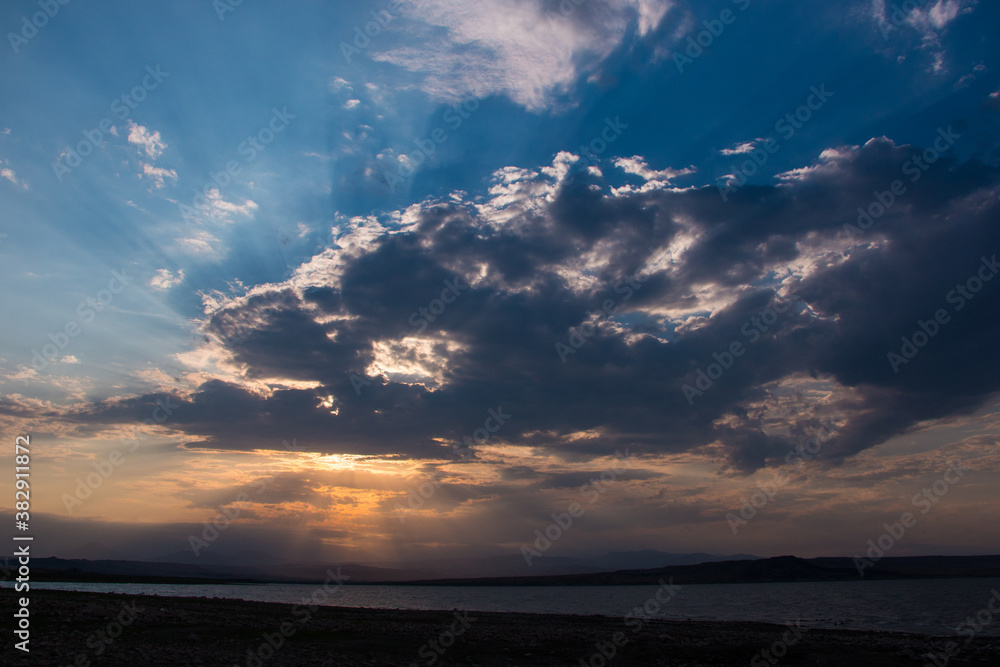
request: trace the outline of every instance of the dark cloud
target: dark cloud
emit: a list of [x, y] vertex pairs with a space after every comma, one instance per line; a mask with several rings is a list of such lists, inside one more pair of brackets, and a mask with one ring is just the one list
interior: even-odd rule
[[616, 467], [603, 470], [566, 472], [546, 475], [545, 479], [530, 485], [528, 489], [555, 489], [578, 488], [595, 482], [600, 488], [612, 481], [623, 481], [656, 479], [665, 477], [664, 473], [648, 470], [625, 468], [628, 462], [616, 462]]
[[[442, 443], [459, 443], [483, 427], [491, 409], [511, 415], [489, 438], [545, 449], [567, 460], [589, 459], [629, 446], [636, 455], [685, 451], [718, 441], [734, 467], [747, 471], [780, 459], [795, 445], [788, 434], [774, 435], [758, 412], [775, 384], [799, 378], [823, 378], [836, 389], [826, 410], [842, 427], [824, 451], [833, 461], [871, 447], [927, 419], [967, 413], [1000, 388], [995, 342], [1000, 332], [1000, 281], [987, 284], [959, 313], [946, 300], [949, 289], [975, 275], [983, 257], [1000, 253], [998, 169], [974, 161], [958, 163], [945, 155], [912, 182], [905, 168], [924, 150], [881, 138], [860, 147], [828, 151], [810, 168], [791, 172], [778, 187], [746, 186], [723, 201], [716, 188], [614, 193], [593, 173], [554, 188], [551, 176], [533, 174], [497, 184], [501, 194], [486, 206], [457, 201], [423, 204], [414, 224], [366, 241], [362, 250], [343, 252], [328, 284], [278, 288], [226, 304], [211, 315], [208, 329], [224, 342], [249, 379], [281, 378], [318, 383], [318, 389], [282, 388], [263, 394], [222, 380], [208, 381], [179, 405], [169, 425], [206, 441], [190, 445], [250, 450], [295, 437], [317, 451], [430, 458], [455, 458]], [[940, 307], [953, 317], [914, 359], [895, 374], [885, 356]], [[155, 396], [100, 403], [69, 417], [87, 424], [147, 418]], [[738, 340], [747, 351], [690, 406], [681, 390]], [[850, 238], [844, 228], [899, 178], [907, 189], [873, 225]], [[641, 269], [684, 233], [692, 241], [667, 264], [651, 267], [641, 288], [626, 291], [619, 281]], [[399, 346], [393, 362], [410, 370], [369, 377], [379, 344], [398, 345], [406, 338], [424, 338], [426, 348]], [[418, 331], [410, 316], [433, 303], [457, 276], [469, 285]], [[556, 350], [589, 315], [598, 312], [597, 331], [563, 363]], [[743, 328], [767, 309], [787, 303], [789, 307], [751, 341]], [[789, 418], [788, 431], [800, 432], [818, 416], [808, 411]], [[611, 319], [599, 313], [608, 298], [619, 308]], [[519, 468], [504, 479], [532, 479], [533, 471]], [[412, 370], [429, 358], [438, 364], [433, 371]], [[535, 483], [551, 489], [552, 478]], [[570, 437], [586, 430], [595, 437]]]

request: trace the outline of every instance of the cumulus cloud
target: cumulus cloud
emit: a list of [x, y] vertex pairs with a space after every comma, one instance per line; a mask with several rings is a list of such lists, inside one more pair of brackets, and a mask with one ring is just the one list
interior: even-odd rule
[[696, 171], [694, 167], [690, 167], [681, 169], [669, 169], [657, 170], [649, 168], [644, 159], [638, 156], [633, 156], [629, 158], [614, 158], [614, 164], [627, 173], [637, 175], [647, 181], [656, 181], [662, 183], [667, 183], [679, 176], [691, 174]]
[[[714, 186], [626, 191], [609, 186], [597, 170], [574, 171], [575, 156], [563, 154], [541, 169], [507, 167], [494, 173], [489, 198], [472, 199], [458, 193], [376, 218], [358, 218], [341, 228], [334, 244], [299, 267], [286, 283], [257, 286], [242, 295], [206, 295], [205, 350], [184, 357], [203, 384], [183, 399], [171, 424], [191, 436], [192, 446], [250, 450], [286, 437], [288, 424], [318, 452], [429, 459], [454, 458], [452, 446], [482, 426], [488, 408], [512, 415], [490, 444], [530, 447], [537, 453], [584, 460], [628, 446], [641, 457], [712, 451], [740, 471], [780, 462], [797, 438], [825, 419], [839, 428], [823, 451], [834, 461], [853, 456], [929, 420], [968, 413], [1000, 389], [1000, 363], [991, 346], [1000, 328], [1000, 290], [985, 290], [898, 374], [887, 362], [887, 353], [945, 303], [947, 291], [976, 271], [984, 252], [1000, 251], [998, 168], [943, 157], [858, 239], [844, 231], [875, 191], [885, 191], [921, 149], [878, 137], [860, 147], [828, 148], [813, 164], [788, 173], [777, 186], [746, 186], [723, 202]], [[111, 400], [67, 416], [81, 422], [113, 422], [147, 415], [156, 397]], [[749, 348], [711, 387], [692, 397], [683, 391], [736, 340]], [[620, 165], [645, 178], [667, 177], [636, 156]], [[750, 323], [779, 301], [790, 306], [762, 329]], [[449, 280], [465, 286], [445, 304]]]
[[127, 138], [128, 143], [136, 145], [151, 159], [157, 159], [167, 147], [166, 143], [162, 141], [159, 131], [152, 132], [145, 127], [136, 123], [129, 121], [128, 125], [129, 131]]

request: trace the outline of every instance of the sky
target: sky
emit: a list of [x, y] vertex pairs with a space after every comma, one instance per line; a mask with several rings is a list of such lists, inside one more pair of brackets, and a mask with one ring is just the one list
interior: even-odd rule
[[[1000, 53], [995, 38], [1000, 6], [974, 0], [852, 1], [823, 5], [777, 0], [553, 0], [318, 2], [39, 3], [19, 0], [0, 7], [6, 43], [0, 50], [0, 317], [0, 423], [11, 473], [17, 436], [30, 436], [31, 520], [38, 555], [133, 558], [260, 551], [281, 558], [372, 562], [532, 553], [539, 559], [635, 550], [813, 556], [860, 555], [908, 511], [912, 518], [888, 555], [1000, 553], [1000, 506], [1000, 279]], [[13, 522], [14, 474], [0, 479], [0, 511]]]

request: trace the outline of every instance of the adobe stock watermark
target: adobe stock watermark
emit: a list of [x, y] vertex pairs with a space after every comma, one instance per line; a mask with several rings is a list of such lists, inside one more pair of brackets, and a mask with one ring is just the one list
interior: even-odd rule
[[[694, 36], [688, 35], [687, 40], [688, 46], [685, 51], [686, 55], [677, 52], [673, 52], [673, 59], [679, 73], [683, 73], [684, 67], [691, 64], [705, 52], [725, 30], [726, 26], [735, 22], [737, 16], [731, 9], [727, 8], [720, 12], [718, 18], [709, 20], [707, 19], [702, 22], [705, 28]], [[745, 11], [751, 5], [751, 0], [731, 0], [741, 11]]]
[[[282, 621], [274, 632], [266, 632], [261, 635], [263, 641], [255, 647], [247, 649], [245, 667], [262, 667], [283, 645], [309, 622], [319, 607], [327, 604], [332, 596], [340, 592], [350, 576], [341, 573], [341, 569], [338, 565], [336, 573], [330, 569], [325, 570], [327, 577], [322, 585], [313, 590], [311, 595], [303, 598], [290, 611], [291, 619]], [[232, 667], [240, 667], [239, 663]], [[331, 583], [336, 584], [332, 589]]]
[[[865, 569], [872, 567], [891, 550], [904, 536], [907, 530], [915, 526], [919, 517], [908, 511], [901, 514], [899, 520], [891, 524], [883, 523], [884, 532], [876, 538], [867, 540], [868, 548], [866, 552], [867, 558], [853, 556], [853, 562], [859, 573], [863, 578]], [[963, 461], [956, 461], [929, 487], [924, 488], [912, 498], [912, 505], [920, 510], [920, 515], [925, 515], [947, 494], [951, 487], [958, 483], [970, 469], [964, 466]]]
[[233, 12], [238, 6], [242, 5], [243, 0], [213, 0], [213, 7], [221, 23], [225, 21], [226, 14]]
[[588, 319], [584, 320], [578, 327], [570, 327], [568, 337], [568, 344], [560, 342], [555, 343], [555, 351], [564, 365], [569, 355], [574, 354], [586, 343], [589, 338], [595, 335], [601, 320], [613, 316], [621, 305], [629, 301], [636, 292], [649, 277], [640, 277], [638, 270], [634, 274], [616, 282], [612, 287], [615, 293], [622, 295], [620, 300], [608, 298], [603, 301], [600, 311], [591, 312], [587, 311]]
[[[858, 217], [855, 224], [844, 223], [843, 229], [848, 239], [860, 236], [871, 227], [908, 191], [906, 183], [900, 179], [895, 179], [886, 191], [873, 191], [874, 200], [866, 207], [858, 207]], [[903, 174], [909, 176], [910, 183], [916, 183], [957, 141], [962, 136], [950, 127], [938, 129], [932, 145], [903, 164], [901, 170]]]
[[463, 278], [456, 275], [453, 280], [443, 280], [444, 287], [441, 291], [440, 297], [430, 301], [426, 307], [420, 307], [409, 316], [408, 323], [417, 330], [417, 334], [421, 333], [426, 330], [428, 324], [444, 313], [448, 304], [453, 303], [461, 295], [461, 291], [470, 288], [469, 284], [462, 285]]
[[606, 116], [604, 126], [597, 135], [588, 142], [578, 147], [580, 160], [573, 164], [574, 172], [569, 173], [563, 182], [565, 186], [575, 182], [576, 173], [589, 166], [598, 164], [601, 155], [605, 153], [610, 145], [617, 140], [629, 125], [620, 121], [620, 116], [615, 115], [614, 120]]
[[550, 10], [545, 12], [545, 16], [551, 28], [573, 15], [577, 10], [577, 8], [588, 0], [560, 0], [558, 7], [558, 14]]
[[[631, 612], [623, 617], [624, 624], [632, 629], [633, 634], [638, 633], [647, 621], [660, 614], [663, 608], [679, 593], [683, 586], [674, 584], [671, 576], [666, 583], [662, 578], [657, 582], [660, 584], [656, 592], [641, 605], [634, 607]], [[594, 644], [595, 650], [587, 660], [581, 658], [578, 667], [604, 667], [618, 655], [619, 650], [629, 643], [630, 639], [624, 632], [619, 631], [613, 634], [611, 638], [603, 642], [599, 641]]]
[[440, 481], [442, 474], [438, 470], [434, 475], [418, 484], [414, 482], [407, 491], [407, 496], [406, 501], [407, 507], [397, 504], [395, 511], [400, 522], [404, 524], [408, 513], [408, 509], [414, 511], [420, 510], [429, 499], [433, 497], [437, 490], [443, 486], [443, 482]]
[[[730, 174], [724, 177], [724, 184], [716, 182], [723, 201], [728, 201], [728, 196], [742, 186], [766, 164], [770, 156], [781, 150], [781, 145], [772, 137], [768, 137], [759, 147], [751, 146], [741, 153], [747, 154], [748, 158], [738, 165], [732, 165]], [[814, 112], [819, 111], [834, 94], [826, 89], [826, 84], [820, 84], [819, 89], [815, 85], [810, 87], [810, 93], [805, 102], [793, 112], [785, 114], [774, 123], [774, 130], [786, 140], [790, 140], [813, 116]]]
[[20, 29], [18, 33], [8, 32], [8, 38], [15, 54], [32, 39], [36, 36], [41, 29], [48, 25], [49, 21], [59, 13], [61, 7], [67, 5], [72, 0], [38, 0], [37, 5], [41, 10], [32, 14], [29, 19], [28, 15], [22, 16]]
[[117, 294], [119, 294], [130, 284], [134, 277], [126, 273], [127, 267], [123, 266], [122, 271], [113, 270], [106, 288], [99, 290], [93, 297], [89, 296], [80, 301], [75, 310], [76, 318], [69, 319], [60, 330], [54, 333], [50, 332], [47, 337], [51, 342], [43, 345], [40, 352], [32, 347], [31, 366], [36, 371], [42, 371], [51, 363], [56, 363], [66, 351], [72, 339], [76, 338], [83, 331], [83, 327], [93, 322], [99, 313], [103, 312], [112, 302]]
[[780, 489], [802, 474], [807, 463], [817, 457], [824, 443], [836, 434], [836, 427], [829, 423], [820, 421], [826, 432], [824, 437], [822, 433], [799, 444], [787, 453], [784, 459], [786, 464], [797, 466], [792, 476], [779, 469], [774, 472], [770, 482], [756, 482], [760, 491], [747, 498], [741, 498], [741, 507], [737, 510], [727, 513], [725, 518], [733, 534], [737, 534], [739, 527], [746, 525], [772, 500]]
[[473, 439], [477, 445], [483, 445], [488, 441], [492, 434], [497, 432], [513, 415], [503, 412], [502, 404], [495, 411], [491, 408], [486, 410], [488, 417], [483, 421], [483, 426], [474, 430], [471, 437], [467, 435], [462, 437], [462, 446], [455, 446], [456, 451], [472, 453]]
[[[232, 501], [219, 507], [219, 512], [213, 519], [203, 522], [203, 530], [200, 538], [195, 535], [189, 535], [189, 543], [195, 556], [200, 556], [200, 551], [207, 548], [219, 538], [239, 517], [242, 513], [242, 508], [235, 506], [230, 510], [230, 506], [250, 501], [251, 497], [245, 492], [239, 492]], [[282, 440], [283, 450], [290, 452], [300, 452], [305, 449], [297, 444], [297, 439], [293, 438], [291, 444], [286, 440]], [[254, 484], [258, 487], [254, 493], [255, 497], [267, 489], [269, 485], [267, 477], [261, 477]], [[272, 462], [259, 471], [266, 475], [273, 475], [277, 470]]]
[[[95, 471], [84, 478], [76, 478], [77, 485], [73, 495], [63, 493], [61, 497], [68, 514], [72, 515], [75, 508], [82, 505], [84, 501], [91, 497], [96, 490], [101, 487], [126, 460], [125, 456], [119, 448], [111, 451], [104, 460], [95, 461], [91, 464]], [[157, 399], [150, 418], [144, 419], [143, 423], [152, 426], [159, 425], [166, 421], [180, 406], [176, 404], [171, 404], [171, 398], [168, 394], [163, 400]], [[128, 453], [135, 452], [142, 440], [146, 439], [145, 435], [133, 428], [129, 436], [125, 438], [121, 438], [121, 442], [133, 441]]]
[[[293, 438], [291, 442], [283, 439], [281, 444], [283, 449], [287, 452], [292, 452], [296, 453], [303, 452], [306, 448], [297, 444], [297, 439]], [[269, 461], [268, 464], [259, 470], [259, 474], [270, 475], [275, 475], [281, 471], [274, 462]], [[261, 486], [261, 491], [268, 486], [267, 481], [262, 478], [255, 483]]]
[[[448, 446], [457, 454], [456, 463], [472, 460], [475, 456], [475, 450], [473, 446], [473, 439], [477, 445], [484, 445], [513, 415], [504, 412], [501, 404], [496, 410], [490, 409], [486, 410], [488, 415], [481, 427], [474, 430], [471, 437], [467, 435], [462, 437], [462, 443]], [[443, 484], [440, 480], [441, 473], [439, 472], [428, 480], [411, 487], [408, 492], [407, 505], [409, 509], [415, 511], [421, 509]], [[397, 504], [396, 510], [400, 523], [405, 523], [407, 508]]]
[[[128, 627], [135, 621], [144, 609], [137, 607], [137, 602], [133, 599], [130, 604], [122, 603], [123, 610], [102, 629], [91, 633], [86, 640], [86, 646], [94, 651], [94, 656], [101, 657], [105, 652], [124, 631]], [[90, 665], [87, 652], [81, 652], [74, 660], [73, 665]]]
[[801, 621], [797, 620], [794, 624], [786, 624], [787, 629], [783, 634], [781, 638], [772, 643], [770, 647], [762, 650], [755, 654], [750, 663], [751, 667], [772, 667], [778, 664], [781, 658], [787, 655], [789, 648], [799, 642], [805, 632], [801, 627]]
[[286, 105], [280, 112], [275, 106], [268, 122], [255, 133], [246, 137], [236, 148], [236, 152], [243, 157], [243, 164], [236, 160], [228, 160], [224, 168], [216, 172], [209, 171], [209, 179], [200, 190], [196, 190], [192, 198], [190, 206], [178, 201], [178, 207], [184, 219], [189, 222], [197, 222], [196, 213], [208, 211], [211, 207], [211, 201], [219, 197], [221, 193], [241, 171], [243, 167], [251, 164], [275, 139], [277, 135], [284, 131], [297, 116], [288, 112]]
[[[899, 373], [900, 367], [910, 362], [939, 332], [942, 326], [951, 321], [951, 316], [946, 308], [938, 308], [928, 320], [917, 320], [916, 329], [912, 335], [901, 337], [901, 345], [898, 353], [894, 350], [887, 353], [888, 362], [894, 373]], [[981, 263], [976, 273], [964, 282], [958, 284], [946, 294], [945, 299], [948, 304], [953, 304], [955, 312], [961, 311], [983, 288], [985, 284], [993, 279], [1000, 270], [995, 253], [991, 258], [981, 257]]]
[[[200, 537], [193, 534], [189, 535], [188, 542], [195, 556], [199, 557], [202, 550], [207, 548], [214, 542], [238, 519], [243, 510], [238, 504], [250, 501], [250, 496], [245, 492], [240, 492], [232, 501], [219, 507], [218, 514], [213, 518], [203, 522], [203, 529]], [[258, 495], [267, 488], [266, 480], [260, 480], [255, 495]]]
[[[682, 385], [681, 389], [689, 405], [693, 405], [695, 396], [703, 396], [725, 372], [735, 364], [735, 360], [745, 354], [749, 346], [757, 342], [778, 320], [779, 316], [790, 311], [793, 306], [780, 299], [776, 299], [772, 305], [748, 319], [740, 328], [741, 334], [749, 340], [746, 346], [739, 340], [734, 340], [720, 352], [713, 353], [714, 362], [708, 364], [704, 371], [701, 367], [696, 370], [696, 378], [693, 385], [686, 383]], [[798, 299], [793, 293], [790, 297], [793, 305]]]
[[[397, 160], [396, 174], [389, 171], [382, 171], [382, 181], [392, 190], [414, 175], [419, 168], [426, 163], [436, 151], [438, 146], [444, 144], [448, 139], [448, 132], [444, 127], [438, 126], [429, 133], [427, 137], [414, 139], [416, 150], [406, 154], [401, 154]], [[451, 131], [457, 131], [462, 125], [480, 105], [479, 99], [475, 97], [470, 97], [452, 106], [443, 113], [442, 120]]]
[[402, 0], [388, 0], [384, 9], [378, 11], [374, 10], [370, 12], [373, 19], [362, 24], [355, 25], [353, 31], [354, 37], [351, 43], [341, 41], [339, 47], [345, 61], [349, 64], [353, 56], [360, 54], [371, 45], [371, 40], [383, 32], [388, 26], [401, 12]]
[[448, 628], [444, 630], [435, 638], [422, 645], [418, 651], [418, 656], [426, 661], [422, 663], [412, 662], [409, 667], [418, 667], [422, 664], [429, 666], [435, 665], [446, 652], [451, 647], [456, 643], [457, 639], [463, 636], [477, 618], [469, 618], [469, 611], [460, 612], [456, 609], [453, 613], [455, 617]]
[[891, 4], [890, 20], [886, 21], [884, 17], [879, 17], [878, 26], [881, 33], [885, 41], [888, 41], [890, 33], [895, 30], [899, 30], [902, 26], [907, 25], [910, 14], [915, 10], [920, 8], [927, 4], [928, 0], [904, 0], [901, 5]]
[[[124, 631], [128, 627], [135, 621], [144, 609], [137, 607], [137, 603], [134, 599], [129, 603], [122, 603], [123, 609], [110, 621], [106, 624], [104, 628], [91, 633], [85, 641], [86, 646], [94, 652], [94, 656], [100, 658], [106, 651]], [[87, 651], [82, 651], [72, 660], [72, 665], [86, 667], [91, 664]]]
[[552, 521], [543, 531], [539, 529], [535, 530], [536, 539], [533, 547], [526, 545], [521, 545], [520, 551], [528, 567], [532, 566], [532, 560], [541, 556], [551, 548], [571, 527], [575, 519], [579, 519], [611, 486], [618, 479], [618, 475], [628, 467], [624, 463], [630, 454], [627, 448], [624, 453], [617, 450], [614, 455], [616, 460], [612, 464], [611, 468], [602, 472], [599, 477], [593, 478], [579, 488], [579, 497], [589, 499], [586, 507], [579, 502], [573, 502], [567, 507], [567, 511], [561, 514], [551, 513]]
[[991, 596], [984, 607], [978, 610], [975, 614], [968, 617], [954, 629], [958, 637], [965, 637], [964, 643], [960, 644], [954, 641], [949, 641], [941, 651], [925, 654], [929, 658], [929, 662], [925, 663], [924, 667], [944, 667], [967, 646], [973, 641], [975, 637], [994, 621], [994, 614], [1000, 614], [1000, 593], [996, 588], [990, 590]]
[[[66, 175], [82, 164], [84, 158], [93, 153], [103, 142], [105, 135], [116, 135], [117, 131], [111, 117], [105, 117], [98, 122], [95, 128], [81, 131], [84, 138], [74, 146], [67, 146], [59, 156], [51, 164], [55, 176], [60, 183]], [[146, 74], [138, 84], [115, 99], [110, 106], [111, 113], [120, 120], [126, 120], [139, 104], [147, 99], [149, 93], [157, 88], [170, 73], [160, 71], [160, 64], [154, 67], [150, 66], [145, 67]]]
[[[198, 341], [208, 334], [212, 336], [220, 343], [227, 347], [232, 348], [245, 344], [251, 337], [256, 330], [255, 323], [244, 318], [229, 317], [224, 324], [211, 322], [211, 320], [201, 327], [199, 333], [195, 334], [194, 340]], [[262, 306], [272, 306], [278, 304], [279, 298], [269, 294], [260, 297]]]
[[349, 377], [349, 380], [355, 392], [356, 396], [360, 396], [363, 388], [371, 385], [372, 381], [356, 373], [352, 373]]

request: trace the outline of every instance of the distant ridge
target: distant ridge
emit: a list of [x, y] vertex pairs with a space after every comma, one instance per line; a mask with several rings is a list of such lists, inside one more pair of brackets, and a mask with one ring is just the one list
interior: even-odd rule
[[[197, 556], [187, 549], [147, 561], [106, 558], [34, 558], [33, 578], [42, 581], [89, 581], [149, 583], [171, 582], [204, 583], [266, 582], [305, 583], [325, 580], [327, 569], [338, 570], [349, 576], [351, 583], [382, 583], [439, 579], [447, 577], [519, 576], [525, 572], [524, 559], [518, 554], [507, 554], [481, 558], [454, 558], [404, 562], [359, 563], [287, 562], [260, 551], [222, 552], [206, 551]], [[545, 559], [532, 569], [540, 575], [595, 574], [612, 570], [729, 560], [740, 557], [700, 553], [674, 554], [651, 550], [629, 552], [612, 552], [589, 558], [558, 557]], [[753, 560], [757, 556], [744, 556]]]
[[530, 585], [654, 585], [671, 578], [677, 584], [746, 583], [947, 578], [1000, 577], [1000, 555], [982, 556], [941, 556], [885, 557], [866, 568], [862, 577], [852, 558], [842, 557], [800, 558], [793, 556], [718, 561], [693, 564], [675, 564], [653, 568], [621, 569], [612, 571], [491, 577], [441, 577], [439, 568], [390, 568], [354, 563], [278, 563], [269, 567], [202, 565], [185, 563], [45, 558], [33, 559], [32, 579], [36, 581], [112, 582], [121, 583], [311, 583], [326, 580], [328, 569], [349, 575], [348, 584], [453, 585], [497, 586]]
[[792, 556], [785, 556], [763, 559], [726, 561], [589, 574], [427, 580], [397, 583], [428, 585], [472, 585], [483, 586], [548, 585], [654, 585], [669, 577], [676, 584], [757, 583], [904, 579], [1000, 577], [1000, 555], [988, 556], [928, 556], [883, 558], [865, 569], [862, 577], [852, 558], [842, 557], [805, 559]]
[[260, 568], [233, 566], [114, 560], [63, 559], [51, 557], [32, 559], [32, 579], [38, 581], [106, 582], [119, 583], [309, 583], [325, 581], [327, 570], [332, 569], [347, 575], [354, 581], [373, 583], [425, 576], [430, 574], [416, 570], [391, 570], [355, 564], [309, 563], [285, 563], [273, 568]]

